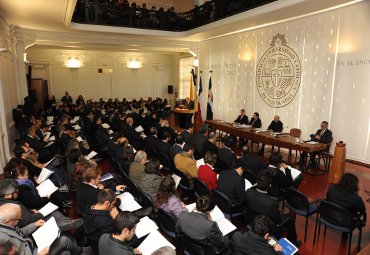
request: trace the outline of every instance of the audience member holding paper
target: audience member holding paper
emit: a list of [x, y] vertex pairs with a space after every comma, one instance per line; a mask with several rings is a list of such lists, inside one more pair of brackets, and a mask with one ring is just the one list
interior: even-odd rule
[[112, 226], [113, 228], [112, 233], [105, 233], [101, 236], [98, 244], [99, 250], [99, 254], [112, 254], [128, 255], [141, 254], [137, 249], [133, 249], [129, 243], [135, 234], [136, 225], [139, 223], [139, 218], [134, 214], [130, 212], [125, 211], [120, 213], [116, 216]]
[[155, 201], [157, 207], [169, 213], [173, 213], [177, 218], [181, 212], [186, 212], [188, 211], [183, 203], [177, 194], [176, 189], [175, 181], [171, 175], [167, 175], [161, 182], [157, 192]]
[[[10, 203], [0, 206], [0, 235], [4, 238], [11, 238], [11, 242], [17, 249], [17, 254], [27, 255], [38, 254], [49, 254], [46, 252], [49, 248], [51, 254], [59, 254], [63, 252], [70, 252], [67, 254], [76, 255], [84, 255], [91, 254], [91, 248], [79, 247], [67, 236], [60, 236], [55, 241], [55, 236], [42, 234], [41, 244], [35, 230], [45, 225], [45, 220], [40, 220], [34, 223], [28, 225], [20, 229], [16, 228], [16, 226], [22, 216], [22, 212], [19, 205]], [[29, 237], [34, 231], [36, 234], [36, 244]], [[52, 221], [46, 226], [47, 228], [49, 224], [56, 232], [57, 229]], [[43, 247], [38, 248], [35, 244], [41, 245], [43, 243], [44, 243]], [[47, 233], [49, 233], [49, 229], [45, 229]], [[50, 244], [50, 247], [44, 245]]]
[[271, 219], [264, 215], [259, 215], [254, 218], [252, 225], [252, 229], [248, 230], [244, 234], [240, 232], [235, 232], [232, 238], [232, 254], [235, 255], [253, 254], [255, 255], [259, 254], [268, 255], [282, 255], [282, 248], [278, 243], [273, 246], [268, 243], [273, 229], [275, 227]]
[[217, 175], [213, 168], [217, 161], [217, 155], [215, 152], [209, 151], [205, 153], [204, 162], [205, 164], [200, 166], [198, 172], [198, 178], [204, 182], [207, 186], [209, 190], [212, 190], [217, 189]]
[[180, 213], [176, 227], [176, 230], [180, 233], [184, 233], [189, 237], [208, 246], [216, 252], [221, 251], [228, 248], [229, 244], [229, 240], [228, 236], [224, 236], [220, 230], [217, 224], [211, 217], [210, 212], [215, 208], [215, 204], [210, 195], [198, 197], [196, 203], [196, 210], [189, 212], [184, 212]]
[[[290, 168], [286, 164], [282, 159], [282, 155], [276, 152], [271, 154], [270, 158], [270, 162], [269, 169], [273, 176], [272, 184], [268, 194], [278, 197], [282, 195], [282, 190], [288, 187], [298, 188], [303, 176], [298, 170]], [[295, 180], [292, 176], [294, 172]]]

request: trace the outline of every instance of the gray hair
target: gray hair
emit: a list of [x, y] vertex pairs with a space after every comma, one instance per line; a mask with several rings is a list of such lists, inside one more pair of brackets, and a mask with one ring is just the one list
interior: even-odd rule
[[176, 255], [176, 250], [169, 246], [165, 246], [163, 247], [162, 247], [153, 252], [151, 255]]
[[141, 150], [137, 151], [137, 152], [134, 159], [136, 162], [141, 163], [141, 162], [146, 160], [147, 156], [146, 152], [142, 150]]
[[17, 181], [13, 179], [8, 178], [0, 181], [0, 198], [4, 198], [7, 194], [11, 194], [17, 191], [19, 186], [18, 182]]
[[15, 219], [17, 216], [17, 212], [21, 211], [21, 209], [19, 205], [12, 203], [7, 203], [0, 206], [0, 222], [3, 223], [10, 220]]

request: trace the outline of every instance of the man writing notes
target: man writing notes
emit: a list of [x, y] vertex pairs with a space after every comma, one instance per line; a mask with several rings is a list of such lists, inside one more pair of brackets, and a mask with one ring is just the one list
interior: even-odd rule
[[247, 114], [246, 116], [245, 114], [245, 110], [243, 109], [242, 108], [239, 116], [238, 116], [236, 120], [233, 121], [238, 124], [243, 124], [247, 125], [249, 121], [248, 118]]

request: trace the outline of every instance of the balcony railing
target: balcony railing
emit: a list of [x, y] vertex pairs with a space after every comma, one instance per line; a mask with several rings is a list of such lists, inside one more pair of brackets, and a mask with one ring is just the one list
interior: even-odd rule
[[146, 5], [138, 8], [134, 2], [130, 5], [128, 1], [116, 0], [107, 1], [89, 0], [78, 0], [72, 19], [72, 22], [84, 24], [113, 26], [160, 30], [175, 31], [186, 31], [239, 13], [244, 12], [277, 0], [213, 0], [206, 3], [187, 12], [177, 13], [172, 9], [164, 10], [162, 7], [158, 9], [146, 9]]

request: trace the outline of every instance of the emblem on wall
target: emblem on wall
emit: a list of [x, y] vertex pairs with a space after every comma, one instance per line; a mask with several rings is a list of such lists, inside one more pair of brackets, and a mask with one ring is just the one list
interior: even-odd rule
[[271, 46], [262, 56], [257, 64], [256, 79], [256, 84], [258, 92], [265, 103], [273, 107], [278, 108], [288, 105], [294, 98], [299, 88], [301, 80], [301, 63], [295, 51], [287, 45], [285, 35], [279, 33], [274, 36], [271, 42]]

